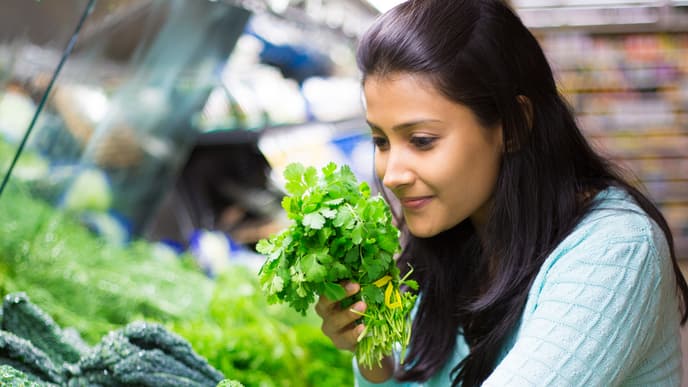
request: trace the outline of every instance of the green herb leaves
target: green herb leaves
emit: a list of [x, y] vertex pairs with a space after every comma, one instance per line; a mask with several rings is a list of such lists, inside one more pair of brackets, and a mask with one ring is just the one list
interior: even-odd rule
[[347, 294], [339, 282], [349, 280], [361, 284], [361, 292], [355, 297], [364, 299], [367, 305], [366, 313], [362, 315], [366, 330], [360, 339], [356, 352], [359, 362], [370, 367], [392, 352], [393, 343], [401, 343], [404, 350], [410, 338], [409, 312], [415, 301], [415, 294], [399, 292], [399, 287], [402, 283], [416, 289], [415, 282], [399, 278], [399, 271], [392, 256], [399, 251], [399, 232], [393, 225], [389, 207], [380, 196], [372, 197], [368, 183], [358, 181], [348, 165], [338, 168], [333, 162], [318, 171], [314, 168], [295, 163], [289, 165], [284, 172], [288, 196], [283, 199], [282, 206], [293, 223], [281, 233], [260, 241], [255, 248], [267, 258], [260, 271], [261, 286], [271, 303], [286, 302], [293, 308], [303, 314], [321, 293], [331, 299], [340, 300]]

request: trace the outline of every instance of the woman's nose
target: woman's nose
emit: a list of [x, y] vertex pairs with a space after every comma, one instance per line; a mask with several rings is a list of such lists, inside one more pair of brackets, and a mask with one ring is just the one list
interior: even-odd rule
[[409, 159], [400, 152], [394, 152], [390, 150], [381, 161], [382, 163], [379, 175], [384, 186], [392, 190], [411, 184], [413, 180], [413, 174], [409, 166]]

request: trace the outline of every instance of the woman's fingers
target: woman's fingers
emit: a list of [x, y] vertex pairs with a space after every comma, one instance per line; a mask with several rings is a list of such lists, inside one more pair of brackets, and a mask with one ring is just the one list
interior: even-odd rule
[[364, 328], [363, 326], [355, 322], [361, 317], [359, 313], [353, 311], [361, 312], [365, 311], [365, 303], [359, 301], [353, 305], [348, 309], [340, 309], [333, 312], [329, 317], [323, 319], [322, 330], [325, 335], [329, 337], [337, 348], [352, 351], [355, 349], [358, 337]]
[[353, 328], [353, 324], [362, 316], [358, 313], [364, 312], [366, 306], [364, 302], [360, 301], [351, 306], [350, 308], [344, 309], [334, 309], [330, 314], [327, 319], [323, 319], [323, 330], [328, 336], [333, 335], [345, 330]]
[[[323, 333], [330, 338], [335, 346], [341, 349], [353, 351], [356, 345], [358, 337], [364, 328], [362, 325], [354, 323], [362, 316], [359, 314], [365, 311], [366, 306], [363, 301], [359, 301], [347, 308], [342, 308], [340, 302], [331, 300], [324, 296], [321, 296], [315, 308], [316, 312], [323, 319], [322, 328]], [[347, 294], [345, 298], [357, 293], [360, 289], [360, 285], [353, 283], [343, 284]]]
[[[322, 294], [316, 304], [315, 309], [316, 313], [322, 317], [326, 314], [330, 313], [333, 309], [338, 307], [339, 300], [331, 300]], [[346, 296], [343, 298], [347, 298], [357, 293], [360, 289], [360, 285], [352, 282], [349, 282], [342, 284], [346, 292]]]

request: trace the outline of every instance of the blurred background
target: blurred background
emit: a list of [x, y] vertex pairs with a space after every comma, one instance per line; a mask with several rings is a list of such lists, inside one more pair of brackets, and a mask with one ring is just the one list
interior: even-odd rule
[[[0, 257], [0, 288], [2, 295], [23, 290], [62, 325], [75, 328], [89, 345], [106, 333], [137, 318], [159, 321], [184, 337], [211, 365], [248, 386], [351, 386], [350, 356], [330, 348], [313, 316], [297, 316], [284, 309], [264, 304], [254, 276], [263, 259], [254, 251], [256, 241], [284, 228], [282, 169], [292, 161], [319, 166], [331, 161], [349, 164], [360, 180], [372, 181], [372, 147], [363, 116], [359, 78], [353, 57], [357, 39], [375, 17], [398, 2], [386, 0], [0, 0]], [[688, 267], [688, 0], [512, 0], [511, 4], [543, 45], [561, 86], [588, 138], [603, 152], [626, 168], [632, 180], [658, 204], [673, 230], [677, 252], [683, 267]]]

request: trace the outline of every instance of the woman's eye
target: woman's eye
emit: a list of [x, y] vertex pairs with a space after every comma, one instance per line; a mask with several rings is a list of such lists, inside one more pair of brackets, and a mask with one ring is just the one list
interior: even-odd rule
[[377, 136], [372, 136], [372, 141], [375, 147], [379, 149], [386, 149], [388, 146], [388, 142], [386, 138]]
[[427, 149], [431, 147], [437, 139], [435, 137], [423, 136], [413, 136], [410, 140], [411, 144], [417, 148], [422, 149]]

